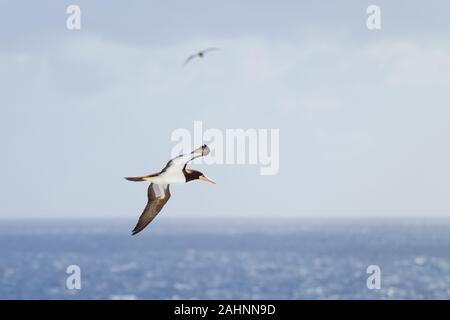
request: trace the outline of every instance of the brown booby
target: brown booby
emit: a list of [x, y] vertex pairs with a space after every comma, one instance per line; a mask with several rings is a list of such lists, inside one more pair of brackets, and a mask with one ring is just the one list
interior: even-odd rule
[[171, 196], [169, 188], [169, 185], [175, 183], [186, 183], [195, 180], [201, 180], [215, 184], [215, 182], [202, 173], [202, 172], [186, 168], [188, 162], [189, 162], [196, 158], [205, 156], [209, 154], [210, 150], [206, 144], [188, 154], [179, 156], [170, 160], [162, 170], [158, 173], [137, 177], [126, 177], [125, 179], [132, 181], [150, 181], [151, 183], [148, 188], [148, 202], [135, 227], [132, 232], [132, 236], [143, 230], [156, 216], [167, 202]]
[[184, 66], [192, 60], [192, 59], [197, 58], [203, 58], [206, 52], [220, 50], [220, 48], [211, 47], [204, 50], [198, 52], [188, 57], [185, 61], [183, 65]]

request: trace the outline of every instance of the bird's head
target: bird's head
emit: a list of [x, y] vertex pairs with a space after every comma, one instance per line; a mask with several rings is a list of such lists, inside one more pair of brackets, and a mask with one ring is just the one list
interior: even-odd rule
[[186, 169], [186, 182], [192, 181], [195, 180], [200, 180], [211, 183], [216, 184], [216, 182], [209, 178], [201, 172], [196, 170], [188, 169]]

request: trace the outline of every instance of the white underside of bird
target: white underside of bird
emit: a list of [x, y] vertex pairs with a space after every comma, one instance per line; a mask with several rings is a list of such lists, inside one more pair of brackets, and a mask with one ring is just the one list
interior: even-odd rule
[[156, 184], [177, 184], [183, 183], [187, 182], [185, 176], [182, 171], [178, 170], [177, 171], [171, 170], [166, 171], [168, 172], [164, 172], [157, 176], [148, 179], [146, 180]]

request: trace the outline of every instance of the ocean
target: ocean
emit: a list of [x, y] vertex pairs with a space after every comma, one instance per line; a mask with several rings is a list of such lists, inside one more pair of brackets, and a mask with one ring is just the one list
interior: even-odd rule
[[[450, 219], [266, 219], [260, 220], [216, 219], [173, 220], [159, 216], [148, 228], [136, 236], [129, 234], [136, 221], [120, 220], [115, 221], [85, 220], [0, 221], [0, 299], [446, 299], [450, 299]], [[79, 265], [81, 289], [66, 288], [67, 270], [69, 265]], [[380, 267], [380, 289], [369, 289], [366, 284], [368, 276], [367, 269], [371, 264]]]

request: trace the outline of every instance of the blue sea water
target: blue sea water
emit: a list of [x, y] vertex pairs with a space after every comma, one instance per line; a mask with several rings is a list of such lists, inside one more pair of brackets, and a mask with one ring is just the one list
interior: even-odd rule
[[[298, 219], [240, 220], [227, 219], [205, 221], [201, 219], [179, 221], [160, 218], [136, 237], [129, 234], [134, 221], [11, 221], [0, 221], [0, 299], [450, 299], [450, 220], [425, 219], [401, 220], [388, 219], [368, 220]], [[66, 289], [66, 270], [69, 265], [78, 265], [81, 269], [81, 290]], [[369, 290], [366, 285], [367, 275], [366, 270], [369, 265], [378, 265], [381, 270], [381, 290]]]

